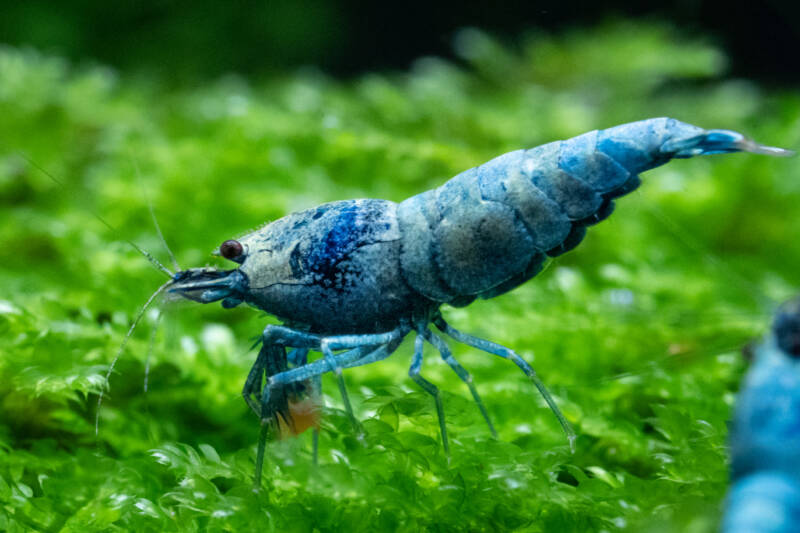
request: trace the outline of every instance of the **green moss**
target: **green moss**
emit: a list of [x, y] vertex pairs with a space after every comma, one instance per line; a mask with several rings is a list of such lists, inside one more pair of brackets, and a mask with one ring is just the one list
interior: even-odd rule
[[[390, 360], [345, 374], [368, 437], [362, 444], [351, 434], [332, 382], [322, 427], [320, 466], [311, 466], [309, 435], [269, 445], [263, 492], [250, 491], [258, 424], [238, 395], [254, 354], [247, 348], [269, 320], [250, 309], [223, 310], [219, 306], [171, 305], [154, 343], [147, 395], [141, 391], [154, 316], [149, 315], [124, 352], [101, 410], [99, 435], [94, 435], [94, 413], [105, 372], [138, 309], [162, 278], [122, 241], [129, 238], [166, 260], [148, 215], [148, 197], [181, 266], [218, 262], [208, 254], [218, 243], [291, 211], [333, 200], [364, 196], [401, 200], [503, 152], [633, 120], [668, 115], [699, 125], [737, 129], [771, 145], [799, 146], [800, 98], [723, 76], [724, 56], [669, 29], [616, 24], [561, 38], [535, 36], [519, 50], [506, 50], [482, 33], [467, 30], [457, 40], [460, 66], [427, 57], [405, 74], [367, 76], [345, 84], [306, 70], [256, 84], [234, 76], [179, 90], [157, 80], [131, 79], [99, 66], [70, 64], [29, 50], [0, 49], [0, 467], [0, 530], [247, 531], [375, 531], [519, 530], [524, 531], [713, 530], [726, 486], [726, 422], [744, 365], [737, 351], [748, 339], [764, 330], [774, 303], [796, 292], [800, 248], [793, 246], [800, 229], [800, 161], [738, 155], [679, 161], [647, 174], [641, 192], [621, 200], [612, 218], [593, 229], [579, 249], [559, 259], [533, 281], [503, 297], [444, 312], [456, 327], [516, 348], [533, 363], [578, 431], [577, 452], [570, 455], [557, 423], [515, 366], [459, 346], [455, 353], [472, 372], [501, 436], [494, 442], [460, 381], [435, 357], [427, 358], [424, 373], [443, 389], [453, 451], [449, 462], [441, 450], [433, 405], [406, 377], [411, 348], [407, 342]], [[95, 211], [120, 230], [112, 233], [94, 218]]]

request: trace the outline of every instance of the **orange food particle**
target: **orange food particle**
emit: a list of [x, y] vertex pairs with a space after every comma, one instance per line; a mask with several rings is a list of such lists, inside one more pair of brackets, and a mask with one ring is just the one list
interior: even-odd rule
[[278, 417], [279, 422], [280, 436], [283, 439], [301, 434], [310, 428], [319, 428], [321, 412], [321, 405], [318, 399], [310, 397], [306, 397], [298, 401], [289, 401], [289, 410], [292, 420], [292, 425], [288, 424], [280, 417]]

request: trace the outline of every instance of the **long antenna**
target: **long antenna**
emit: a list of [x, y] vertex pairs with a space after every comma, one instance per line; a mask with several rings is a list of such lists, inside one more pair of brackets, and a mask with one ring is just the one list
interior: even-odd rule
[[139, 183], [142, 189], [142, 192], [148, 207], [154, 226], [162, 244], [169, 256], [173, 266], [176, 271], [182, 271], [177, 261], [175, 256], [168, 245], [156, 217], [152, 203], [150, 199], [143, 181], [139, 166], [135, 157], [131, 156]]
[[105, 390], [108, 386], [109, 380], [115, 366], [122, 354], [129, 340], [138, 324], [148, 308], [158, 295], [164, 291], [167, 287], [173, 283], [171, 279], [159, 287], [148, 299], [144, 304], [132, 323], [115, 356], [111, 363], [105, 376], [104, 386], [100, 391], [98, 397], [97, 409], [95, 419], [95, 432], [97, 436], [99, 432], [99, 421], [100, 409], [104, 395]]
[[[151, 254], [140, 247], [132, 241], [122, 237], [120, 231], [109, 223], [97, 213], [89, 208], [89, 212], [100, 222], [121, 240], [128, 244], [145, 257], [151, 264], [171, 278], [175, 275], [168, 269]], [[20, 156], [28, 162], [32, 166], [37, 169], [59, 186], [68, 189], [65, 183], [57, 179], [45, 169], [36, 163], [25, 154], [21, 152], [18, 152]]]

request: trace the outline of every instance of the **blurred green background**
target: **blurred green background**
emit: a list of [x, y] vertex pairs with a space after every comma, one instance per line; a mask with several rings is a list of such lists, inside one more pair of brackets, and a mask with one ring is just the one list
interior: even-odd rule
[[[445, 55], [374, 67], [328, 68], [261, 26], [252, 31], [298, 53], [261, 69], [226, 60], [240, 28], [220, 30], [228, 19], [221, 14], [210, 30], [187, 15], [184, 34], [165, 30], [166, 39], [206, 39], [220, 54], [172, 51], [133, 31], [142, 48], [119, 46], [112, 34], [99, 46], [84, 17], [69, 26], [79, 37], [62, 38], [48, 28], [47, 16], [29, 16], [28, 24], [54, 43], [85, 42], [55, 47], [30, 32], [41, 51], [18, 38], [0, 49], [0, 445], [0, 531], [341, 531], [714, 531], [727, 484], [726, 425], [745, 363], [738, 352], [749, 339], [765, 331], [776, 303], [796, 293], [800, 250], [795, 244], [800, 228], [798, 161], [740, 154], [679, 161], [645, 174], [642, 189], [620, 201], [614, 215], [531, 282], [503, 297], [444, 312], [457, 328], [512, 346], [533, 363], [578, 431], [577, 452], [570, 455], [556, 421], [514, 365], [458, 346], [454, 354], [471, 370], [501, 436], [493, 441], [462, 384], [438, 358], [428, 353], [423, 374], [442, 388], [453, 450], [450, 461], [442, 454], [432, 402], [406, 378], [411, 346], [407, 341], [390, 360], [345, 374], [367, 436], [364, 444], [354, 438], [335, 394], [326, 395], [319, 467], [311, 464], [309, 435], [269, 445], [264, 491], [250, 491], [258, 424], [238, 394], [255, 353], [248, 348], [270, 318], [252, 309], [170, 303], [158, 331], [154, 312], [147, 315], [119, 361], [100, 413], [99, 435], [94, 434], [94, 416], [105, 373], [137, 311], [164, 278], [122, 240], [129, 239], [167, 261], [149, 215], [149, 201], [181, 266], [225, 265], [209, 254], [219, 243], [292, 211], [339, 199], [374, 196], [399, 201], [504, 152], [646, 117], [671, 116], [700, 126], [736, 129], [765, 143], [800, 148], [800, 95], [789, 81], [762, 83], [731, 74], [735, 60], [709, 38], [655, 19], [609, 21], [556, 32], [528, 31], [509, 38], [473, 28], [452, 32]], [[296, 34], [318, 55], [344, 26], [323, 35]], [[335, 26], [336, 17], [320, 3], [314, 16]], [[146, 361], [151, 350], [148, 392], [143, 392]], [[105, 228], [92, 213], [110, 222], [117, 230]]]

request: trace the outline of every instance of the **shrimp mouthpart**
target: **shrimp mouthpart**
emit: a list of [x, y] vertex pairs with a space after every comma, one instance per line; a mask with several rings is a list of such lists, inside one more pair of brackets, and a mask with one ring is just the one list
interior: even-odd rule
[[233, 301], [242, 301], [242, 295], [246, 293], [249, 284], [246, 275], [237, 269], [223, 271], [211, 268], [194, 268], [178, 272], [173, 277], [173, 281], [167, 286], [167, 292], [177, 294], [185, 298], [201, 303], [209, 303], [220, 300]]

